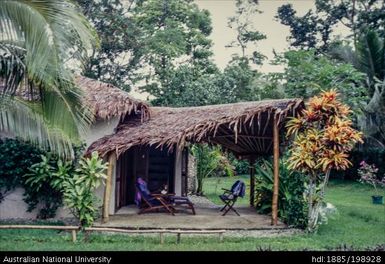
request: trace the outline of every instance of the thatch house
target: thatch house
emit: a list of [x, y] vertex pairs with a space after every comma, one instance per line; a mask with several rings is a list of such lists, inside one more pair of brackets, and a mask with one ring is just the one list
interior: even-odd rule
[[[109, 161], [108, 178], [102, 194], [103, 198], [103, 220], [108, 222], [108, 217], [124, 206], [134, 203], [135, 187], [134, 183], [138, 177], [146, 178], [150, 189], [154, 191], [167, 184], [170, 191], [180, 195], [186, 195], [189, 178], [187, 169], [189, 160], [187, 148], [190, 143], [207, 143], [220, 145], [226, 150], [234, 153], [238, 157], [253, 162], [258, 155], [274, 155], [274, 189], [272, 223], [277, 223], [278, 177], [279, 146], [284, 135], [283, 131], [287, 117], [295, 115], [305, 107], [302, 99], [267, 100], [263, 101], [194, 107], [175, 108], [163, 107], [152, 107], [141, 101], [133, 99], [126, 93], [112, 86], [82, 77], [77, 80], [79, 85], [87, 94], [87, 102], [93, 109], [96, 119], [90, 134], [85, 137], [89, 145], [86, 155], [96, 150]], [[253, 168], [251, 169], [250, 186], [254, 188]], [[251, 191], [250, 203], [253, 204], [254, 195]]]
[[[194, 107], [175, 108], [163, 107], [149, 107], [148, 119], [143, 119], [141, 115], [131, 115], [121, 119], [114, 133], [103, 137], [93, 142], [86, 152], [98, 151], [103, 157], [108, 157], [110, 168], [104, 198], [104, 208], [103, 219], [108, 222], [108, 216], [115, 213], [119, 208], [134, 202], [135, 187], [134, 186], [135, 180], [139, 177], [146, 179], [151, 190], [157, 190], [166, 184], [171, 192], [181, 195], [186, 195], [189, 178], [188, 165], [189, 159], [186, 147], [192, 143], [207, 143], [220, 145], [226, 150], [234, 153], [237, 157], [249, 160], [253, 163], [257, 155], [274, 155], [275, 167], [275, 178], [276, 182], [274, 196], [275, 209], [273, 213], [273, 223], [277, 222], [278, 168], [279, 148], [280, 136], [287, 117], [296, 115], [304, 106], [303, 101], [299, 99], [287, 99], [283, 100], [274, 100]], [[253, 170], [251, 170], [250, 186], [254, 188]], [[254, 194], [251, 192], [250, 203], [254, 203]]]

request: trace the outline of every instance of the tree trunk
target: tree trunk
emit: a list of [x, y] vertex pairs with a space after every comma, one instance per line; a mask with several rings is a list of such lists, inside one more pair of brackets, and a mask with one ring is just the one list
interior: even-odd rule
[[311, 177], [309, 183], [308, 203], [308, 228], [309, 232], [311, 230], [312, 220], [313, 202], [312, 203], [313, 197], [313, 190], [314, 186], [313, 177]]
[[325, 177], [323, 183], [323, 185], [321, 191], [321, 198], [324, 199], [324, 195], [326, 187], [327, 186], [331, 171], [331, 169], [328, 169], [326, 173], [325, 172]]

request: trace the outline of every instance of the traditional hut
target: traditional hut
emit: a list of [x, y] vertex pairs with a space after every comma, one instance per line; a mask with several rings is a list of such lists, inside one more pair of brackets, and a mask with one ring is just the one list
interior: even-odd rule
[[[95, 151], [108, 158], [110, 166], [105, 192], [103, 217], [104, 221], [108, 221], [108, 217], [121, 207], [134, 202], [135, 180], [139, 177], [146, 179], [151, 189], [155, 190], [164, 185], [169, 185], [169, 190], [179, 195], [187, 195], [187, 155], [186, 146], [191, 143], [207, 143], [220, 145], [226, 150], [234, 153], [237, 157], [249, 160], [253, 164], [257, 155], [274, 155], [274, 189], [272, 223], [277, 224], [278, 178], [278, 167], [280, 138], [287, 116], [293, 116], [304, 107], [303, 101], [299, 99], [285, 99], [283, 100], [274, 100], [194, 107], [173, 108], [165, 107], [150, 107], [150, 119], [144, 120], [138, 116], [129, 116], [121, 120], [114, 134], [103, 137], [91, 144], [87, 153]], [[254, 189], [254, 172], [251, 165], [250, 188]], [[254, 193], [250, 191], [250, 205], [254, 204]]]
[[[284, 136], [283, 132], [287, 117], [294, 116], [305, 107], [302, 99], [267, 100], [255, 102], [244, 102], [240, 103], [194, 107], [173, 108], [167, 107], [151, 107], [146, 103], [131, 97], [125, 92], [109, 84], [83, 77], [78, 77], [75, 82], [85, 92], [84, 101], [94, 113], [95, 119], [89, 132], [83, 136], [88, 146], [86, 155], [96, 150], [109, 162], [108, 177], [104, 189], [97, 190], [97, 194], [103, 199], [103, 218], [104, 222], [108, 221], [109, 215], [115, 214], [119, 208], [134, 203], [135, 187], [135, 182], [138, 177], [146, 178], [150, 189], [155, 191], [167, 184], [170, 191], [180, 195], [187, 195], [188, 178], [188, 145], [194, 143], [206, 143], [220, 145], [224, 149], [233, 153], [239, 158], [248, 159], [252, 165], [258, 155], [274, 155], [274, 182], [272, 224], [277, 224], [277, 211], [279, 175], [278, 168], [280, 143]], [[14, 217], [31, 218], [32, 215], [18, 214], [25, 211], [26, 207], [22, 200], [22, 191], [16, 190], [14, 194], [0, 204], [0, 218]], [[254, 189], [254, 168], [250, 165], [250, 188]], [[254, 206], [254, 192], [250, 192], [250, 204]]]

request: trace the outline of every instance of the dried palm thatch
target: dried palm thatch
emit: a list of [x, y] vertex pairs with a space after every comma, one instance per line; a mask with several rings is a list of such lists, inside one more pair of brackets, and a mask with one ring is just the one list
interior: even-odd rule
[[144, 145], [154, 145], [160, 148], [165, 147], [172, 151], [176, 147], [184, 147], [188, 142], [193, 143], [207, 142], [213, 144], [218, 144], [240, 156], [245, 156], [253, 154], [268, 154], [272, 151], [273, 121], [275, 117], [281, 128], [287, 116], [293, 116], [305, 106], [301, 99], [286, 99], [282, 100], [267, 100], [263, 101], [196, 107], [175, 108], [161, 107], [152, 107], [151, 118], [143, 123], [136, 119], [127, 119], [120, 124], [114, 134], [103, 137], [92, 144], [87, 151], [87, 154], [97, 150], [102, 156], [114, 151], [118, 156], [133, 146]]
[[110, 84], [105, 83], [85, 77], [80, 76], [76, 78], [76, 84], [85, 94], [85, 102], [91, 109], [97, 119], [109, 119], [115, 116], [125, 116], [126, 114], [137, 113], [141, 113], [141, 120], [148, 120], [150, 113], [148, 104], [129, 96], [128, 93]]
[[[84, 94], [84, 102], [90, 109], [96, 119], [109, 119], [116, 116], [122, 116], [139, 113], [140, 113], [142, 121], [149, 119], [150, 115], [149, 105], [144, 102], [132, 97], [126, 92], [110, 84], [99, 81], [82, 76], [78, 76], [75, 80], [76, 84]], [[28, 85], [23, 84], [15, 91], [14, 95], [15, 95], [26, 101], [40, 101], [40, 93]], [[4, 79], [0, 79], [0, 95], [5, 91]]]

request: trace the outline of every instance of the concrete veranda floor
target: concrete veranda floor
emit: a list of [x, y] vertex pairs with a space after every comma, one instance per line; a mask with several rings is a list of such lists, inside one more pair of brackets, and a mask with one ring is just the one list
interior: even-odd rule
[[272, 226], [270, 216], [266, 215], [257, 214], [254, 208], [247, 206], [237, 206], [236, 209], [239, 213], [240, 217], [230, 210], [226, 216], [222, 216], [219, 205], [215, 207], [206, 205], [195, 205], [196, 215], [193, 215], [190, 210], [181, 209], [173, 216], [165, 212], [157, 212], [141, 214], [137, 214], [138, 210], [135, 206], [129, 206], [121, 208], [116, 214], [109, 217], [109, 222], [103, 224], [99, 221], [95, 222], [94, 226], [98, 226], [133, 229], [166, 229], [213, 230], [217, 229], [236, 230], [268, 230], [285, 229], [286, 227], [283, 223], [279, 223], [278, 226]]

